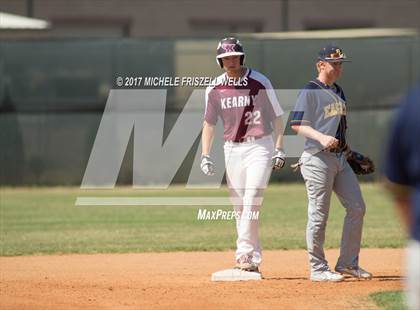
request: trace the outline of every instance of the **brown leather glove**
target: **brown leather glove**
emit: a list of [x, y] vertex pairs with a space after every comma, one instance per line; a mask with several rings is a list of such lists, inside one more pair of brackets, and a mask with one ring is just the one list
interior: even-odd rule
[[355, 151], [349, 150], [346, 154], [346, 158], [353, 171], [358, 175], [364, 175], [372, 173], [375, 171], [375, 167], [373, 162], [370, 158], [359, 153]]

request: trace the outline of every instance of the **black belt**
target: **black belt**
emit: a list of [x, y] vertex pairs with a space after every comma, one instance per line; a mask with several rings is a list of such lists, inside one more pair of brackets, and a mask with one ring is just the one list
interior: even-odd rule
[[335, 149], [330, 149], [326, 150], [327, 152], [336, 153], [341, 153], [345, 150], [344, 149], [338, 148], [333, 148]]
[[346, 145], [342, 147], [338, 147], [330, 149], [325, 150], [325, 151], [333, 153], [340, 153], [345, 152], [348, 147], [347, 144]]

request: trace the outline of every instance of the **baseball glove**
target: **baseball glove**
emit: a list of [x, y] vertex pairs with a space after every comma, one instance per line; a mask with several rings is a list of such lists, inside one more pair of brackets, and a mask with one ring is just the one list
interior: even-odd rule
[[372, 173], [375, 171], [375, 167], [373, 162], [370, 158], [359, 153], [355, 151], [350, 150], [347, 154], [346, 158], [353, 171], [358, 175], [364, 175]]

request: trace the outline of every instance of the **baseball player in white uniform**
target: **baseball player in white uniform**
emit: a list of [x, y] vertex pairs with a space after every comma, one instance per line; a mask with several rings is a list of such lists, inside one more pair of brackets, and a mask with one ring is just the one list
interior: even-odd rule
[[285, 154], [282, 147], [283, 124], [281, 118], [283, 111], [279, 104], [270, 82], [264, 75], [244, 66], [245, 53], [241, 44], [236, 38], [230, 37], [221, 40], [217, 48], [216, 61], [226, 72], [215, 79], [215, 84], [207, 88], [205, 98], [205, 111], [202, 138], [202, 157], [201, 168], [204, 174], [210, 175], [214, 174], [215, 166], [210, 156], [215, 129], [218, 118], [222, 120], [224, 128], [224, 150], [227, 180], [231, 199], [234, 206], [235, 214], [239, 215], [236, 219], [237, 236], [236, 264], [235, 268], [258, 272], [262, 259], [261, 249], [258, 232], [258, 218], [248, 216], [259, 212], [262, 202], [263, 192], [267, 185], [272, 169], [279, 169], [283, 167], [285, 162]]

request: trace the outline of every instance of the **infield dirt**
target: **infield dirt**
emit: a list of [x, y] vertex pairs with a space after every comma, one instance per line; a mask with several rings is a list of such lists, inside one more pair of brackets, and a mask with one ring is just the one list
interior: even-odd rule
[[[367, 296], [374, 292], [402, 289], [403, 249], [362, 249], [360, 265], [374, 274], [374, 279], [361, 281], [349, 278], [339, 283], [315, 283], [308, 280], [308, 268], [306, 251], [300, 250], [263, 251], [264, 261], [261, 270], [265, 280], [242, 282], [210, 282], [212, 272], [232, 267], [233, 263], [233, 252], [183, 252], [161, 253], [117, 254], [34, 256], [10, 257], [0, 257], [1, 278], [0, 279], [1, 309], [223, 309], [227, 308], [244, 309], [355, 309], [376, 308]], [[339, 251], [334, 249], [326, 251], [331, 267], [334, 266]]]

